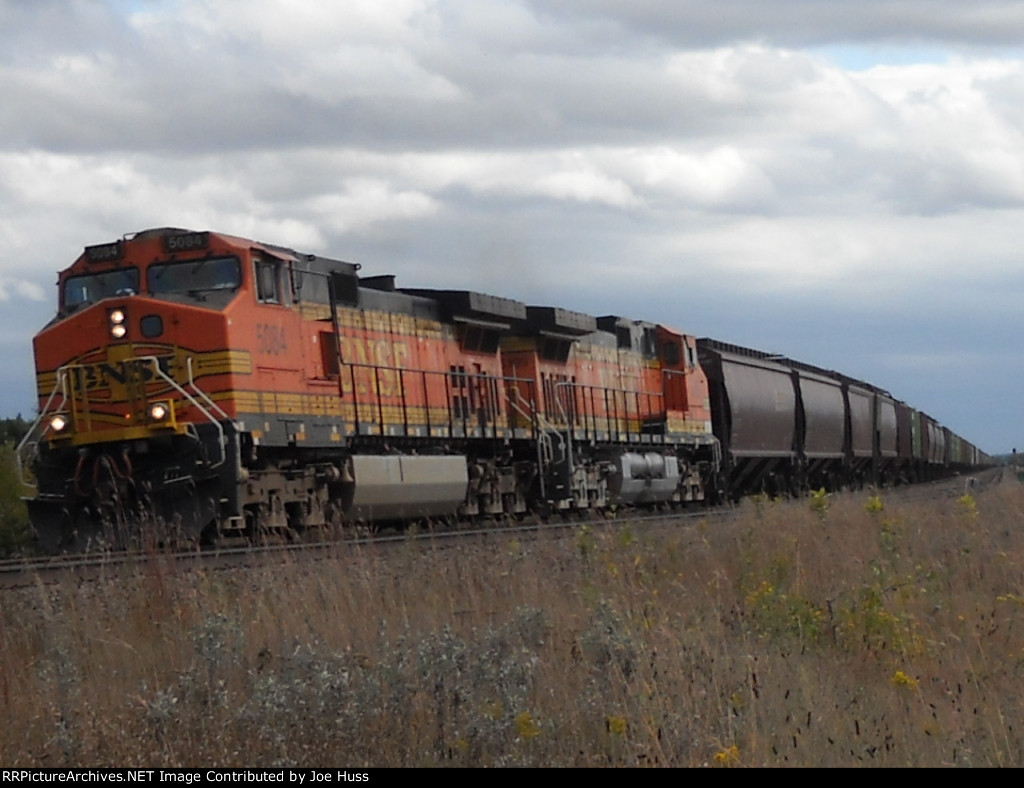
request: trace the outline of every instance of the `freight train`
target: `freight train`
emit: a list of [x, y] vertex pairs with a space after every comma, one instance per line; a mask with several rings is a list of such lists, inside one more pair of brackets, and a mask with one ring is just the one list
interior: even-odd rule
[[917, 481], [985, 464], [988, 458], [968, 442], [874, 386], [794, 361], [693, 336], [660, 324], [614, 316], [601, 317], [468, 291], [397, 288], [394, 276], [361, 276], [361, 265], [214, 232], [161, 227], [88, 248], [59, 277], [58, 314], [33, 338], [40, 415], [17, 451], [26, 477], [37, 490], [27, 503], [41, 549], [55, 552], [285, 537], [357, 523], [433, 518], [518, 517], [718, 501], [761, 490], [777, 495], [863, 484]]

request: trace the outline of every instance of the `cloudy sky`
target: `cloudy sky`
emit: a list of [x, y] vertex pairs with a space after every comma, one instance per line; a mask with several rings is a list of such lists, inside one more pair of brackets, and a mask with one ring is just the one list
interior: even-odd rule
[[156, 225], [219, 230], [360, 262], [366, 274], [396, 273], [400, 286], [473, 289], [544, 305], [663, 322], [695, 334], [776, 352], [870, 381], [929, 414], [992, 454], [1021, 445], [1024, 272], [1024, 4], [1013, 0], [628, 0], [0, 0], [0, 348], [8, 362], [0, 381], [0, 417], [33, 412], [31, 335], [54, 314], [55, 274], [88, 246]]

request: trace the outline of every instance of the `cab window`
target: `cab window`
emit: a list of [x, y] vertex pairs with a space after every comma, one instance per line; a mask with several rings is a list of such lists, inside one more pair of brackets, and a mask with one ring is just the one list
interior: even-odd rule
[[259, 302], [264, 303], [278, 304], [282, 303], [280, 280], [280, 263], [262, 260], [255, 260], [255, 276], [257, 297]]
[[679, 365], [681, 361], [681, 353], [679, 344], [675, 339], [670, 339], [663, 344], [663, 363], [670, 367], [674, 367]]
[[70, 277], [65, 280], [63, 290], [63, 309], [67, 312], [73, 311], [84, 304], [94, 303], [103, 299], [118, 296], [133, 295], [139, 292], [140, 282], [139, 268], [131, 267], [111, 271]]
[[195, 295], [237, 290], [241, 284], [239, 260], [235, 257], [219, 257], [217, 258], [206, 258], [194, 261], [155, 263], [149, 266], [147, 274], [149, 293], [158, 297], [164, 294], [186, 294]]

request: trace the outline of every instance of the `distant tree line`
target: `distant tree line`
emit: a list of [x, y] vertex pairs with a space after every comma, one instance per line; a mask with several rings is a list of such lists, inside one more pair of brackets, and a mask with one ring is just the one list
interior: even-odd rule
[[31, 492], [21, 484], [17, 468], [14, 449], [31, 427], [31, 422], [26, 421], [20, 414], [14, 418], [0, 419], [0, 558], [18, 553], [28, 546], [30, 539], [30, 531], [27, 513], [22, 497]]
[[28, 431], [31, 426], [31, 422], [27, 421], [19, 414], [14, 418], [10, 418], [0, 419], [0, 444], [10, 443], [16, 446], [22, 439]]

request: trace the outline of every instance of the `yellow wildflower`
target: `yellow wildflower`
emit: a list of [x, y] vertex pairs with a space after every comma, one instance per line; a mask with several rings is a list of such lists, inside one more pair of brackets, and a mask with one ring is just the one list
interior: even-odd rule
[[897, 686], [907, 687], [908, 689], [915, 690], [919, 688], [919, 681], [907, 675], [901, 670], [897, 670], [892, 679], [892, 683]]
[[528, 711], [524, 711], [517, 715], [515, 720], [517, 729], [520, 736], [525, 739], [530, 739], [535, 738], [540, 735], [541, 731], [540, 727]]

